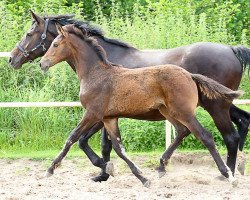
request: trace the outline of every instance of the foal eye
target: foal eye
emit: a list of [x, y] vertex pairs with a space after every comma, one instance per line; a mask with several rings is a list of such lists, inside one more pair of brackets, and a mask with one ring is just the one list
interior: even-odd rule
[[58, 47], [58, 44], [56, 43], [53, 44], [54, 47]]
[[33, 35], [31, 33], [27, 33], [27, 37], [28, 35], [29, 37]]

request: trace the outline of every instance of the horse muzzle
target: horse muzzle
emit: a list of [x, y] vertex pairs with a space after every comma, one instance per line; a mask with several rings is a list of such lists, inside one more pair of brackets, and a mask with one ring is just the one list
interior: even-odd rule
[[51, 66], [51, 61], [48, 59], [44, 59], [42, 58], [40, 62], [40, 66], [41, 68], [44, 72], [48, 71], [48, 70], [52, 65]]
[[15, 69], [18, 69], [22, 67], [22, 66], [25, 62], [25, 61], [21, 55], [16, 55], [15, 53], [11, 52], [8, 62], [9, 65]]

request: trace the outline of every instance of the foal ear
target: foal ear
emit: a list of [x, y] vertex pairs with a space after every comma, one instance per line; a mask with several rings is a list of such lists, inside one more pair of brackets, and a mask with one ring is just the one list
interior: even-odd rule
[[56, 23], [56, 28], [59, 34], [62, 34], [64, 37], [67, 36], [67, 32], [65, 31], [64, 30], [62, 26], [58, 23]]
[[34, 20], [39, 24], [44, 21], [41, 17], [36, 14], [31, 10], [30, 11], [31, 15]]

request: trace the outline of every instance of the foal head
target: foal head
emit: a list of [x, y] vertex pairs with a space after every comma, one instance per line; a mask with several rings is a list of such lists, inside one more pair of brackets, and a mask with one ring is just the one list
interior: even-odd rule
[[52, 66], [62, 61], [64, 61], [71, 57], [74, 50], [72, 49], [71, 42], [69, 38], [69, 33], [63, 29], [60, 25], [57, 25], [57, 28], [59, 35], [55, 38], [50, 47], [43, 57], [42, 58], [40, 62], [41, 69], [45, 71], [46, 71]]
[[99, 62], [100, 65], [105, 66], [109, 66], [114, 65], [107, 60], [106, 53], [102, 47], [98, 44], [97, 40], [87, 34], [82, 27], [78, 27], [75, 25], [67, 25], [63, 27], [57, 23], [56, 27], [59, 34], [54, 40], [46, 53], [41, 60], [40, 65], [42, 70], [46, 71], [52, 66], [62, 61], [72, 61], [77, 64], [80, 60], [86, 63], [92, 63]]

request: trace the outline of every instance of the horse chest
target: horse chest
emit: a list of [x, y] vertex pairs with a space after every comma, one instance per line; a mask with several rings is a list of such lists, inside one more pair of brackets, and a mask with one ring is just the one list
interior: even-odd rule
[[81, 81], [80, 88], [79, 97], [82, 105], [86, 108], [87, 104], [91, 103], [91, 99], [94, 99], [95, 98], [97, 93], [99, 92], [94, 90], [96, 90], [96, 87], [92, 84], [87, 82]]

